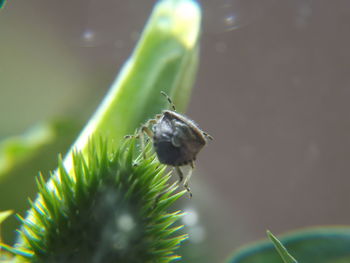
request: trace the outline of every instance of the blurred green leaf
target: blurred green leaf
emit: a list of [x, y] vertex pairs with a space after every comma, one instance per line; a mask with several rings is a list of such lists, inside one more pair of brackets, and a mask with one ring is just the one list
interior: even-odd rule
[[14, 166], [18, 166], [28, 159], [35, 155], [42, 146], [51, 143], [55, 137], [55, 133], [53, 125], [48, 123], [43, 123], [34, 126], [22, 135], [14, 136], [7, 138], [0, 142], [0, 179], [10, 171]]
[[[17, 155], [12, 166], [4, 173], [0, 177], [0, 209], [3, 210], [9, 209], [13, 210], [17, 213], [23, 214], [28, 208], [28, 197], [35, 198], [36, 190], [34, 177], [40, 171], [46, 175], [57, 166], [57, 156], [59, 152], [66, 153], [71, 143], [76, 137], [83, 124], [78, 121], [59, 118], [40, 125], [45, 129], [49, 129], [53, 134], [53, 138], [42, 143], [37, 144], [27, 151], [25, 156]], [[15, 217], [10, 217], [4, 224], [2, 231], [3, 240], [9, 243], [12, 243], [16, 234], [14, 230], [19, 226], [19, 220]], [[19, 138], [27, 136], [25, 135], [20, 135]]]
[[[1, 225], [4, 220], [6, 220], [9, 216], [13, 214], [13, 211], [9, 210], [5, 211], [1, 211], [0, 213], [0, 247], [1, 245], [2, 241], [1, 234]], [[11, 254], [7, 252], [2, 250], [1, 247], [0, 248], [0, 262], [2, 263], [6, 262], [12, 258]]]
[[[2, 222], [6, 219], [12, 214], [13, 214], [13, 211], [9, 210], [5, 211], [0, 212], [0, 226]], [[1, 241], [1, 237], [0, 239]]]
[[[350, 262], [350, 227], [345, 226], [341, 227], [331, 226], [329, 227], [323, 227], [311, 228], [289, 233], [280, 237], [281, 242], [289, 252], [294, 257], [300, 262], [311, 263], [346, 263]], [[227, 262], [232, 263], [281, 263], [281, 259], [273, 244], [269, 241], [263, 241], [240, 249], [233, 254]]]
[[268, 229], [267, 234], [269, 238], [273, 243], [277, 251], [280, 255], [284, 262], [285, 263], [297, 263], [297, 262], [288, 252], [281, 242], [280, 242]]
[[0, 9], [4, 7], [6, 0], [0, 0]]

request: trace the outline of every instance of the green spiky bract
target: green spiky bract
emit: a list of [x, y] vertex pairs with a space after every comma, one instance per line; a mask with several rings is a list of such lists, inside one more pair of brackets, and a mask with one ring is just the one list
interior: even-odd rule
[[187, 236], [174, 234], [182, 227], [173, 225], [181, 216], [180, 211], [166, 212], [172, 203], [185, 193], [184, 191], [175, 193], [175, 188], [169, 187], [168, 182], [170, 175], [164, 173], [166, 167], [160, 164], [154, 156], [144, 159], [136, 154], [135, 139], [128, 140], [115, 152], [108, 152], [106, 142], [100, 140], [96, 143], [90, 143], [86, 160], [80, 152], [75, 152], [73, 156], [74, 168], [72, 172], [68, 173], [59, 159], [58, 176], [53, 176], [53, 186], [50, 190], [41, 174], [37, 180], [38, 188], [43, 201], [39, 204], [31, 202], [32, 221], [22, 219], [23, 225], [19, 232], [22, 239], [21, 247], [6, 248], [18, 255], [16, 262], [48, 262], [52, 263], [61, 262], [101, 262], [105, 263], [114, 262], [170, 262], [179, 258], [174, 251]]
[[292, 256], [278, 239], [268, 230], [267, 231], [267, 235], [273, 244], [275, 248], [279, 254], [281, 258], [282, 258], [284, 263], [298, 263], [296, 259]]

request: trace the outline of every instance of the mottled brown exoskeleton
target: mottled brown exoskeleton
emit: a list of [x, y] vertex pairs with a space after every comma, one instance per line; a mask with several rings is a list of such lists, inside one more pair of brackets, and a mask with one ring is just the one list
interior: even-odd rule
[[[173, 110], [165, 110], [160, 114], [156, 115], [154, 119], [148, 120], [139, 130], [137, 137], [140, 137], [142, 150], [145, 158], [144, 143], [144, 134], [145, 134], [152, 139], [154, 148], [160, 163], [162, 163], [174, 167], [179, 177], [179, 185], [184, 180], [183, 184], [185, 188], [189, 193], [192, 196], [188, 183], [194, 167], [194, 162], [199, 151], [205, 146], [208, 139], [212, 140], [212, 137], [208, 134], [200, 129], [194, 122], [185, 116], [176, 112], [175, 106], [169, 96], [163, 92], [161, 92], [167, 99]], [[190, 164], [190, 173], [184, 178], [183, 173], [179, 167]], [[133, 136], [125, 136], [129, 138]]]

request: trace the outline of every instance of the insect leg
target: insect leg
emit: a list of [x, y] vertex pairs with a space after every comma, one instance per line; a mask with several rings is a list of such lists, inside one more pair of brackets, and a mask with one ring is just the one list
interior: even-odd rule
[[145, 134], [150, 138], [152, 139], [153, 137], [153, 133], [149, 126], [154, 124], [158, 121], [155, 119], [150, 119], [143, 125], [142, 126], [140, 130], [138, 135], [140, 139], [141, 145], [141, 149], [144, 159], [146, 159], [145, 144], [144, 134]]
[[[188, 180], [189, 180], [192, 173], [192, 168], [189, 173], [186, 177], [183, 184], [184, 188], [186, 189], [189, 194], [190, 198], [192, 198], [192, 193], [188, 185]], [[183, 177], [184, 177], [182, 172], [180, 168], [178, 167], [176, 167], [176, 169], [179, 175], [179, 177], [181, 172], [181, 176], [180, 178], [182, 179], [178, 182], [180, 183], [181, 182]]]
[[146, 126], [142, 126], [139, 133], [140, 141], [141, 145], [141, 149], [144, 159], [146, 159], [145, 142], [144, 133], [148, 135], [151, 139], [153, 136], [153, 132]]
[[136, 135], [125, 135], [124, 138], [125, 139], [137, 138], [138, 140], [139, 136], [138, 134]]
[[175, 105], [174, 104], [170, 97], [164, 92], [162, 91], [160, 92], [164, 97], [165, 95], [165, 97], [168, 101], [174, 112], [175, 111], [176, 111]]
[[141, 127], [141, 133], [145, 133], [148, 137], [153, 138], [153, 133], [151, 129], [145, 125]]
[[213, 137], [207, 133], [206, 132], [202, 132], [205, 137], [211, 140], [213, 140]]
[[179, 177], [178, 185], [179, 184], [180, 186], [180, 184], [183, 180], [184, 177], [182, 172], [181, 169], [177, 166], [174, 167], [174, 168], [176, 172]]
[[139, 132], [139, 135], [141, 147], [141, 151], [144, 159], [146, 159], [145, 147], [144, 136], [143, 131], [144, 129], [143, 126]]

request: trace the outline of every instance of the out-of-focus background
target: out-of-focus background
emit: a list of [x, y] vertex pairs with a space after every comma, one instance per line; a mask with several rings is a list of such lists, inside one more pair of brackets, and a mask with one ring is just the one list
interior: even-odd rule
[[[350, 1], [276, 0], [201, 0], [203, 11], [203, 29], [199, 72], [188, 114], [216, 139], [198, 155], [197, 169], [191, 184], [194, 196], [192, 200], [183, 199], [183, 205], [188, 213], [184, 220], [193, 235], [188, 242], [198, 249], [197, 253], [210, 253], [212, 263], [221, 261], [237, 246], [265, 237], [265, 230], [270, 228], [275, 234], [301, 227], [330, 224], [350, 224], [349, 199], [350, 149]], [[22, 202], [18, 209], [23, 213], [28, 206], [23, 200], [28, 196], [35, 197], [34, 177], [39, 169], [44, 172], [55, 168], [57, 153], [66, 151], [79, 130], [100, 102], [123, 63], [128, 57], [155, 2], [150, 0], [98, 0], [55, 1], [49, 0], [9, 1], [0, 14], [0, 139], [23, 133], [35, 124], [54, 120], [59, 129], [71, 135], [45, 150], [51, 156], [44, 167], [16, 167], [14, 173], [21, 173], [23, 179], [12, 182], [10, 177], [0, 180], [0, 210], [13, 208], [13, 203]], [[17, 221], [13, 219], [5, 223], [2, 229], [13, 227]], [[11, 241], [11, 234], [4, 233], [5, 241]], [[43, 154], [36, 159], [48, 157]]]

